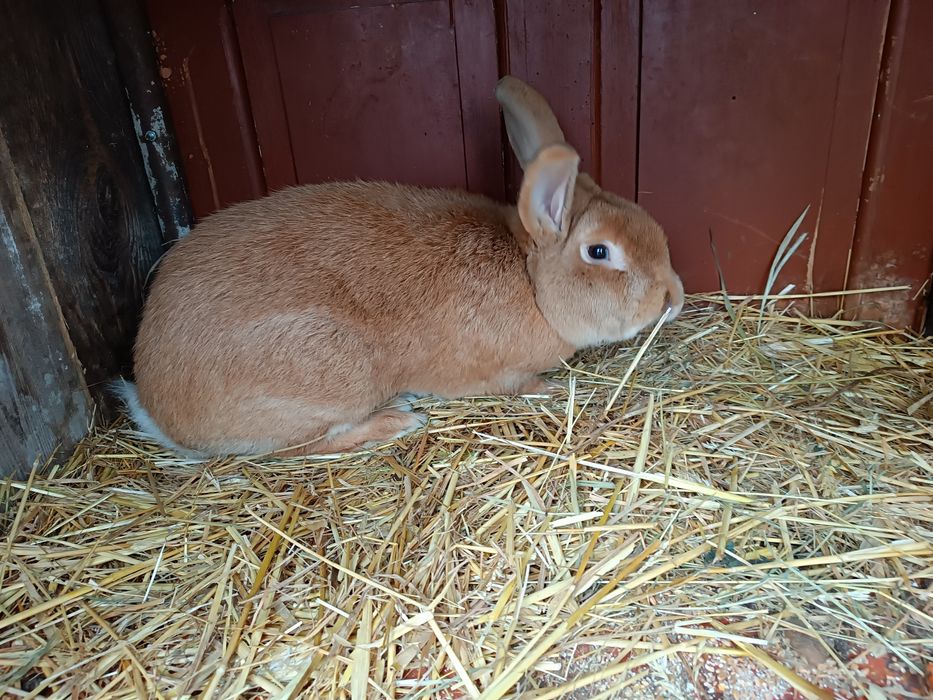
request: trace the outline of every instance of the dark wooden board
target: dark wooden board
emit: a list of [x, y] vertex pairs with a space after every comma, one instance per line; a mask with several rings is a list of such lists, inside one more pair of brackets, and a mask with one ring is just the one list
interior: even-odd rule
[[100, 0], [109, 31], [119, 73], [125, 92], [146, 175], [156, 204], [162, 237], [168, 243], [189, 233], [193, 220], [179, 155], [172, 127], [171, 116], [162, 88], [158, 65], [144, 0]]
[[0, 130], [0, 310], [0, 467], [0, 477], [23, 477], [37, 460], [46, 459], [57, 447], [66, 451], [85, 434], [93, 411], [93, 406], [46, 274], [43, 260], [8, 152], [2, 130]]
[[0, 121], [31, 224], [54, 292], [92, 393], [103, 398], [102, 383], [131, 369], [131, 347], [138, 319], [146, 275], [162, 252], [161, 234], [122, 85], [115, 64], [109, 35], [98, 1], [72, 0], [66, 3], [42, 1], [0, 3], [0, 26], [16, 30], [0, 32], [0, 51], [4, 68], [0, 75]]

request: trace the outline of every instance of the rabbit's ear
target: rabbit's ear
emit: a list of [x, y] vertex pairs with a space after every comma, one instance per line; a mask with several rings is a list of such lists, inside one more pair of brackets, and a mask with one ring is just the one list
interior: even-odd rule
[[509, 141], [516, 156], [524, 171], [542, 148], [555, 144], [565, 144], [565, 138], [554, 114], [542, 95], [520, 80], [512, 76], [505, 76], [498, 83], [495, 91], [496, 97], [502, 107]]
[[522, 224], [536, 242], [541, 245], [560, 241], [567, 235], [570, 223], [570, 215], [580, 158], [574, 150], [566, 145], [557, 144], [545, 147], [527, 166], [519, 195], [518, 210]]

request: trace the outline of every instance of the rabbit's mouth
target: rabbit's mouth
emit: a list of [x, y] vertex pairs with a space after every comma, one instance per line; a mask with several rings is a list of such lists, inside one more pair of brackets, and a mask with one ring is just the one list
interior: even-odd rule
[[679, 278], [675, 274], [674, 279], [677, 283], [665, 293], [660, 312], [649, 320], [634, 326], [621, 340], [630, 340], [642, 334], [646, 331], [656, 332], [659, 327], [673, 322], [680, 314], [684, 305], [684, 294]]
[[659, 318], [664, 318], [664, 323], [669, 323], [679, 316], [683, 308], [685, 299], [683, 285], [680, 277], [676, 274], [672, 272], [672, 281], [667, 291], [666, 291], [662, 308]]

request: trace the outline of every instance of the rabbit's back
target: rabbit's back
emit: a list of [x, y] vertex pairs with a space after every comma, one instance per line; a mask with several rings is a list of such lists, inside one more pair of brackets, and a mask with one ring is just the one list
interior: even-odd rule
[[[202, 425], [205, 433], [229, 434], [228, 417], [240, 407], [259, 422], [266, 406], [270, 416], [287, 409], [292, 399], [305, 406], [310, 395], [323, 406], [345, 406], [364, 392], [369, 403], [382, 401], [404, 390], [456, 395], [484, 378], [500, 364], [546, 366], [556, 359], [554, 334], [537, 312], [522, 253], [508, 229], [508, 209], [488, 199], [464, 193], [397, 186], [384, 183], [341, 183], [291, 188], [267, 198], [237, 205], [207, 218], [163, 260], [148, 299], [136, 346], [136, 379], [142, 403], [158, 424], [187, 444], [198, 444], [190, 430]], [[546, 361], [535, 357], [510, 357], [502, 342], [520, 324], [527, 334], [529, 320]]]
[[188, 350], [202, 336], [207, 343], [216, 341], [216, 332], [241, 336], [248, 327], [259, 327], [270, 332], [269, 324], [281, 320], [297, 321], [313, 312], [333, 323], [376, 332], [381, 339], [387, 333], [409, 335], [418, 330], [411, 323], [424, 324], [433, 310], [445, 309], [444, 326], [449, 327], [450, 314], [468, 324], [477, 317], [475, 302], [494, 293], [515, 305], [533, 302], [522, 254], [507, 228], [506, 208], [487, 199], [465, 193], [372, 183], [340, 183], [292, 188], [263, 199], [237, 205], [205, 219], [191, 236], [179, 242], [163, 261], [150, 294], [138, 342], [142, 351], [151, 334], [178, 336]]

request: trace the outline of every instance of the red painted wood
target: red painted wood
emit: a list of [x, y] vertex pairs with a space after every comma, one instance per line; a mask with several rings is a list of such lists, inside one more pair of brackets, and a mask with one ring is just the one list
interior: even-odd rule
[[[598, 2], [594, 0], [504, 0], [500, 30], [505, 31], [503, 70], [528, 81], [548, 99], [570, 143], [581, 155], [581, 167], [608, 189], [632, 199], [636, 194], [640, 20], [641, 4], [638, 0], [617, 0], [613, 2]], [[522, 175], [513, 158], [509, 156], [508, 190], [514, 195]]]
[[[890, 2], [886, 1], [864, 4], [860, 11], [848, 13], [840, 73], [837, 85], [835, 113], [818, 225], [814, 229], [815, 253], [810, 260], [812, 268], [807, 274], [816, 290], [836, 291], [847, 287], [846, 268], [839, 261], [848, 259], [853, 246], [834, 245], [821, 241], [822, 231], [836, 233], [840, 240], [853, 240], [858, 216], [859, 200], [868, 147], [859, 146], [870, 139], [871, 115], [877, 90], [877, 80], [871, 81], [870, 77], [879, 75], [882, 51]], [[827, 298], [811, 305], [812, 312], [831, 315], [843, 305], [844, 298]]]
[[[597, 4], [592, 0], [504, 0], [508, 36], [506, 70], [535, 87], [549, 102], [563, 129], [566, 139], [580, 153], [582, 169], [599, 179], [600, 146], [594, 136], [597, 120], [595, 95], [598, 91], [598, 42], [595, 38]], [[510, 155], [509, 188], [514, 194], [522, 176]]]
[[[659, 0], [644, 4], [639, 149], [639, 200], [666, 226], [671, 242], [673, 261], [691, 292], [720, 287], [706, 233], [712, 227], [730, 293], [760, 293], [778, 244], [797, 215], [809, 204], [811, 208], [803, 228], [811, 232], [819, 225], [812, 282], [816, 291], [841, 287], [856, 214], [852, 201], [852, 183], [857, 179], [867, 146], [866, 99], [878, 77], [869, 57], [878, 56], [882, 35], [877, 4], [796, 0], [785, 2], [695, 0], [689, 3]], [[807, 286], [809, 245], [803, 246], [791, 260], [779, 282]]]
[[[899, 0], [902, 42], [890, 52], [892, 74], [875, 124], [868, 177], [864, 171], [890, 0], [865, 1], [651, 0], [226, 0], [187, 3], [149, 0], [175, 123], [197, 214], [297, 182], [360, 178], [462, 187], [499, 197], [506, 191], [513, 197], [521, 175], [504, 145], [501, 118], [492, 93], [498, 75], [509, 72], [527, 80], [547, 97], [587, 170], [608, 189], [639, 200], [668, 229], [674, 261], [692, 292], [719, 287], [706, 232], [712, 228], [730, 292], [760, 292], [779, 241], [804, 205], [812, 207], [803, 227], [812, 234], [778, 281], [817, 291], [842, 289], [855, 237], [849, 287], [908, 279], [919, 285], [929, 272], [929, 213], [914, 201], [933, 179], [929, 165], [926, 65], [932, 63], [922, 44], [930, 5], [917, 0]], [[908, 302], [877, 299], [874, 314], [899, 319], [891, 304], [913, 309]], [[842, 302], [836, 297], [812, 306], [819, 313], [833, 313]]]
[[[377, 2], [271, 2], [240, 0], [235, 8], [264, 166], [270, 185], [350, 179], [384, 179], [422, 185], [468, 187], [468, 170], [472, 170], [477, 190], [495, 193], [495, 162], [480, 163], [499, 147], [493, 91], [496, 77], [492, 60], [476, 61], [477, 52], [494, 48], [491, 6], [462, 2], [453, 7], [445, 0], [403, 3]], [[460, 18], [467, 29], [482, 30], [475, 43], [458, 43], [454, 21]], [[486, 93], [485, 108], [479, 109], [480, 91]]]
[[895, 0], [887, 44], [883, 77], [876, 106], [871, 145], [865, 177], [849, 287], [855, 289], [908, 285], [908, 292], [854, 296], [846, 306], [851, 315], [879, 320], [896, 327], [911, 326], [919, 329], [922, 323], [933, 265], [933, 94], [933, 4], [925, 0]]
[[637, 0], [618, 0], [601, 3], [599, 60], [598, 101], [599, 107], [598, 132], [598, 147], [600, 151], [600, 180], [603, 187], [627, 198], [635, 199], [637, 186], [638, 109], [639, 59], [641, 18], [641, 2]]
[[182, 157], [182, 166], [195, 216], [200, 219], [213, 211], [237, 202], [262, 196], [266, 191], [252, 120], [251, 108], [246, 95], [238, 43], [232, 20], [224, 0], [147, 0], [147, 7], [167, 100], [171, 110], [170, 118]]
[[270, 13], [273, 5], [257, 0], [240, 0], [232, 6], [240, 43], [240, 47], [256, 132], [262, 157], [262, 165], [269, 192], [299, 183], [294, 155], [291, 129], [286, 108], [282, 71], [295, 70], [308, 71], [307, 65], [300, 68], [287, 62], [279, 63], [275, 45], [275, 31], [272, 25], [273, 17]]
[[499, 199], [505, 197], [502, 134], [498, 107], [493, 95], [498, 78], [496, 25], [493, 0], [452, 0], [459, 78], [459, 89], [468, 189]]

